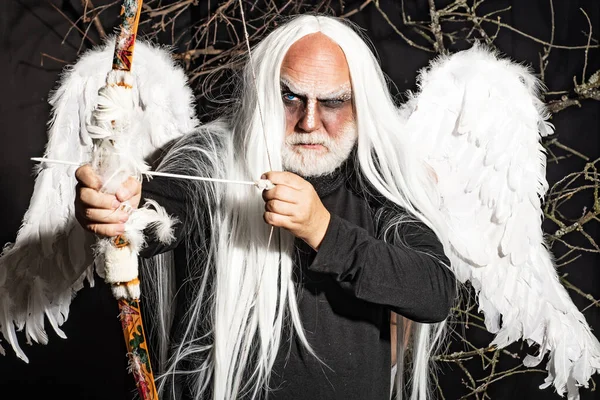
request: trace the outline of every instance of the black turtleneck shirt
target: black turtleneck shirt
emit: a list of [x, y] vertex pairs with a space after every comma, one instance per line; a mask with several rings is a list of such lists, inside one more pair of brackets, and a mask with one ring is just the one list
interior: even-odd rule
[[[387, 400], [390, 396], [391, 381], [390, 310], [418, 322], [438, 322], [446, 319], [455, 294], [455, 279], [448, 267], [449, 263], [437, 238], [424, 224], [417, 222], [404, 222], [395, 230], [386, 229], [390, 220], [404, 214], [403, 210], [363, 193], [349, 168], [342, 167], [329, 176], [308, 179], [331, 214], [331, 219], [318, 253], [300, 240], [296, 240], [295, 269], [299, 312], [308, 340], [320, 360], [311, 355], [294, 338], [283, 340], [271, 375], [269, 399], [300, 400], [326, 399]], [[143, 197], [155, 198], [168, 212], [177, 216], [182, 212], [183, 201], [166, 181], [157, 178], [144, 185]], [[150, 240], [148, 247], [141, 256], [149, 256], [165, 250]], [[185, 259], [176, 250], [177, 273], [185, 272]], [[185, 242], [178, 238], [174, 246], [181, 245]]]

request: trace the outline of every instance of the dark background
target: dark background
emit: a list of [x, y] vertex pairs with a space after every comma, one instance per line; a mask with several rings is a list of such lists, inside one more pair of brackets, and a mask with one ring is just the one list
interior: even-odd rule
[[[46, 141], [46, 125], [49, 115], [48, 96], [65, 64], [76, 60], [77, 55], [93, 43], [74, 30], [67, 34], [71, 26], [66, 16], [74, 20], [81, 14], [81, 2], [77, 0], [0, 0], [0, 85], [3, 95], [0, 104], [0, 206], [1, 217], [0, 244], [13, 241], [29, 202], [34, 182], [32, 157], [42, 155]], [[126, 369], [125, 347], [117, 318], [118, 309], [102, 279], [96, 279], [96, 287], [83, 289], [73, 301], [68, 321], [61, 327], [69, 339], [61, 340], [49, 329], [50, 344], [43, 346], [38, 344], [24, 348], [30, 359], [29, 366], [17, 359], [6, 342], [2, 342], [7, 354], [0, 358], [0, 399], [34, 399], [42, 396], [66, 399], [131, 399], [134, 388], [133, 377], [122, 372]], [[384, 70], [396, 85], [396, 95], [413, 88], [418, 69], [425, 66], [432, 55], [409, 46], [394, 32], [373, 6], [369, 6], [351, 18], [364, 28], [378, 51]], [[572, 107], [553, 117], [558, 137], [562, 143], [595, 159], [599, 157], [600, 102], [588, 100], [579, 107]], [[588, 25], [579, 8], [587, 12], [592, 22], [594, 32], [600, 32], [600, 4], [597, 0], [577, 1], [556, 1], [555, 43], [564, 45], [585, 44]], [[547, 42], [551, 31], [549, 1], [535, 0], [488, 0], [488, 6], [497, 9], [511, 6], [510, 11], [502, 13], [502, 21]], [[542, 373], [525, 373], [511, 376], [491, 386], [487, 393], [494, 399], [558, 399], [551, 388], [541, 391], [537, 388], [546, 376]], [[545, 75], [549, 91], [571, 90], [574, 75], [580, 82], [584, 59], [584, 51], [554, 49]], [[561, 269], [573, 284], [596, 298], [600, 297], [599, 253], [584, 253], [578, 260]], [[538, 69], [541, 44], [504, 28], [496, 41], [498, 48], [513, 59]], [[458, 398], [466, 393], [461, 382], [466, 377], [457, 366], [442, 365], [440, 380], [446, 399]], [[551, 184], [570, 172], [581, 170], [586, 162], [576, 157], [571, 157], [558, 163], [548, 163], [548, 179]], [[427, 0], [405, 2], [412, 14], [427, 20]], [[399, 1], [380, 1], [381, 6], [395, 23], [399, 24]], [[600, 310], [591, 306], [584, 314], [595, 331], [600, 330]], [[490, 336], [471, 328], [468, 335], [473, 344], [484, 346], [491, 340]], [[600, 68], [599, 50], [590, 50], [587, 69], [588, 75]], [[119, 9], [112, 7], [101, 16], [105, 27], [114, 26]], [[568, 212], [579, 215], [584, 205], [592, 204], [587, 197], [573, 200]], [[570, 290], [572, 297], [580, 309], [589, 305], [589, 301]], [[197, 15], [186, 13], [180, 19], [181, 29]], [[582, 399], [600, 398], [597, 392], [583, 390]], [[346, 1], [346, 11], [355, 8], [364, 1]], [[509, 349], [521, 353], [528, 350], [526, 346], [518, 344]], [[473, 361], [469, 369], [481, 371], [480, 361]], [[88, 32], [93, 41], [99, 42], [97, 33], [93, 28]], [[557, 228], [547, 221], [544, 226], [548, 233]], [[206, 102], [198, 98], [200, 110], [205, 111]], [[401, 30], [411, 38], [415, 37], [408, 27]], [[595, 230], [589, 231], [595, 239], [599, 237], [596, 223]], [[465, 48], [465, 43], [457, 43], [452, 49]], [[111, 2], [96, 0], [95, 6]], [[462, 345], [455, 343], [456, 350], [465, 350]], [[572, 242], [580, 244], [580, 238], [574, 237]], [[556, 247], [557, 255], [565, 249]], [[476, 371], [473, 376], [486, 376]]]

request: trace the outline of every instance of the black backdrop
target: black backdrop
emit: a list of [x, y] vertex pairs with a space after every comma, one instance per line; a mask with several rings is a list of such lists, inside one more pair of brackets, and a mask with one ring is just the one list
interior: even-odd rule
[[[47, 98], [66, 62], [73, 62], [81, 50], [91, 46], [91, 41], [82, 41], [76, 30], [67, 35], [70, 25], [64, 15], [74, 19], [81, 15], [81, 2], [77, 0], [1, 0], [0, 5], [0, 69], [2, 96], [0, 103], [0, 211], [2, 215], [1, 243], [13, 242], [33, 190], [33, 165], [29, 158], [42, 155], [46, 141], [46, 125], [49, 113]], [[118, 311], [109, 291], [99, 278], [95, 286], [81, 291], [73, 301], [69, 319], [62, 327], [69, 339], [62, 340], [49, 330], [50, 343], [46, 346], [36, 345], [26, 347], [30, 365], [18, 360], [5, 342], [0, 342], [6, 349], [6, 357], [0, 357], [0, 399], [33, 399], [42, 396], [56, 396], [63, 399], [130, 399], [134, 388], [132, 377], [122, 373], [126, 366], [125, 348], [117, 318]], [[352, 18], [363, 27], [377, 49], [384, 69], [397, 86], [397, 93], [413, 88], [417, 71], [429, 61], [429, 55], [407, 45], [395, 34], [371, 4]], [[581, 108], [574, 107], [561, 112], [553, 120], [561, 142], [588, 155], [592, 160], [599, 157], [600, 102], [586, 101]], [[593, 24], [593, 32], [600, 32], [600, 3], [596, 0], [570, 0], [555, 3], [556, 17], [555, 43], [567, 45], [586, 43], [587, 24], [579, 8], [585, 9]], [[503, 14], [503, 21], [533, 36], [548, 40], [551, 30], [548, 0], [488, 0], [493, 8], [513, 7]], [[557, 398], [550, 389], [541, 391], [536, 387], [543, 382], [544, 373], [515, 375], [493, 386], [488, 393], [495, 399], [546, 399]], [[580, 77], [584, 59], [584, 51], [556, 50], [551, 54], [546, 81], [551, 91], [572, 88], [573, 75]], [[565, 269], [573, 283], [596, 298], [600, 297], [600, 256], [589, 252]], [[499, 49], [516, 60], [537, 67], [541, 45], [518, 34], [503, 29], [497, 41]], [[462, 373], [456, 368], [443, 367], [440, 380], [448, 399], [457, 398], [466, 392], [460, 388]], [[570, 171], [581, 170], [584, 160], [573, 157], [562, 162], [548, 164], [548, 179], [552, 183]], [[399, 1], [380, 1], [394, 22], [399, 23]], [[427, 18], [427, 0], [406, 1], [412, 12]], [[600, 313], [597, 307], [592, 307], [584, 313], [593, 328], [600, 331]], [[589, 74], [600, 67], [599, 51], [591, 51], [587, 69]], [[102, 16], [105, 26], [112, 26], [118, 10], [114, 7]], [[571, 296], [580, 308], [586, 307], [590, 302], [570, 291]], [[473, 335], [473, 343], [483, 345], [490, 341], [490, 337]], [[585, 391], [582, 399], [600, 398], [595, 392]], [[579, 214], [586, 199], [582, 199], [581, 207], [575, 202], [571, 212]], [[360, 5], [363, 1], [346, 1], [347, 10]], [[195, 16], [186, 14], [180, 20], [182, 26]], [[93, 28], [89, 33], [92, 39], [99, 40]], [[551, 230], [556, 228], [547, 222], [544, 228]], [[97, 0], [96, 6], [110, 2]], [[599, 239], [597, 229], [590, 234]]]

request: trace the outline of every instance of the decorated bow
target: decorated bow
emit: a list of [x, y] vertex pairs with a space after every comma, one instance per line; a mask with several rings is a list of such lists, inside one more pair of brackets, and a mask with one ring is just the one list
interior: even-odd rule
[[[141, 155], [136, 153], [135, 138], [130, 134], [135, 122], [136, 111], [138, 106], [134, 97], [134, 77], [131, 73], [134, 48], [142, 4], [142, 0], [124, 0], [121, 10], [121, 21], [119, 34], [116, 39], [112, 69], [107, 76], [105, 85], [98, 91], [99, 97], [98, 104], [92, 115], [91, 122], [87, 127], [93, 140], [92, 166], [102, 179], [103, 185], [102, 192], [115, 193], [120, 184], [131, 176], [141, 177], [142, 173], [148, 169]], [[142, 241], [141, 230], [152, 217], [140, 209], [141, 213], [131, 217], [132, 221], [126, 229], [124, 234], [111, 238], [98, 239], [99, 258], [104, 261], [104, 278], [111, 286], [113, 295], [118, 301], [121, 322], [128, 353], [130, 370], [134, 376], [140, 397], [144, 400], [152, 400], [159, 399], [152, 371], [139, 301], [140, 297], [140, 283], [138, 277], [138, 251]], [[131, 211], [129, 204], [122, 204], [121, 208], [126, 211]]]

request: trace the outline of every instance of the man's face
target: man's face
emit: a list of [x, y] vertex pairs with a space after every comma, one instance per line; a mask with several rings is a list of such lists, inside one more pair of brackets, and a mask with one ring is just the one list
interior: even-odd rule
[[352, 100], [352, 94], [349, 71], [345, 55], [339, 46], [320, 32], [303, 37], [291, 46], [283, 61], [281, 68], [281, 93], [286, 115], [286, 136], [282, 151], [283, 165], [285, 169], [306, 176], [316, 176], [332, 172], [346, 160], [356, 141], [357, 135]]

